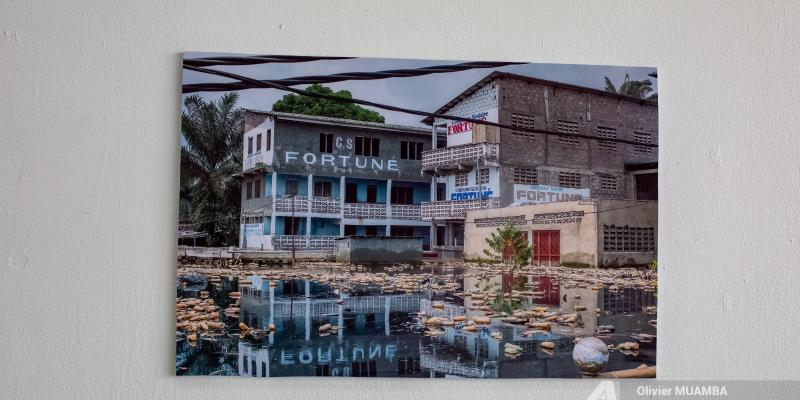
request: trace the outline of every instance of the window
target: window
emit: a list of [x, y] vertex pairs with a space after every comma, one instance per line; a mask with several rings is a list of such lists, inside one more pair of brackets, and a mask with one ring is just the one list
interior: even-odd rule
[[253, 182], [251, 181], [247, 181], [246, 184], [246, 199], [251, 199], [253, 195]]
[[262, 139], [262, 134], [257, 134], [256, 139], [256, 145], [255, 152], [257, 153], [261, 151]]
[[644, 146], [639, 146], [635, 145], [634, 144], [633, 149], [634, 154], [648, 156], [652, 154], [652, 150], [650, 147]]
[[[557, 123], [557, 130], [561, 133], [574, 134], [578, 134], [578, 123], [570, 121], [558, 120]], [[575, 145], [579, 144], [578, 138], [571, 136], [562, 136], [564, 135], [558, 137], [558, 142], [562, 144]]]
[[268, 129], [266, 133], [266, 151], [270, 151], [271, 149], [271, 129]]
[[402, 187], [392, 186], [391, 191], [391, 204], [413, 204], [413, 187]]
[[613, 176], [600, 176], [600, 188], [603, 190], [615, 191], [618, 189], [617, 182], [617, 178]]
[[651, 144], [652, 142], [652, 136], [650, 133], [642, 132], [635, 131], [633, 135], [633, 141], [637, 143], [644, 144]]
[[577, 173], [564, 172], [560, 172], [558, 177], [559, 181], [559, 186], [563, 187], [576, 188], [581, 188], [581, 175]]
[[513, 178], [515, 184], [537, 184], [537, 171], [535, 168], [525, 167], [514, 167], [513, 172]]
[[320, 133], [319, 150], [322, 153], [333, 153], [333, 134], [324, 133]]
[[392, 226], [390, 233], [392, 237], [414, 237], [414, 230], [412, 226]]
[[378, 236], [378, 226], [365, 226], [366, 230], [365, 235], [368, 236]]
[[314, 196], [321, 197], [331, 197], [332, 193], [332, 182], [321, 181], [319, 182], [315, 182], [314, 189]]
[[488, 184], [490, 179], [489, 176], [489, 169], [487, 168], [482, 168], [478, 170], [478, 175], [477, 184]]
[[615, 139], [616, 137], [616, 129], [614, 128], [601, 126], [597, 126], [597, 135], [600, 137], [608, 139]]
[[285, 191], [286, 195], [296, 195], [299, 193], [298, 188], [298, 181], [296, 180], [287, 180], [286, 183], [286, 189]]
[[401, 159], [416, 160], [422, 160], [423, 143], [418, 142], [401, 141]]
[[468, 184], [468, 175], [465, 173], [455, 174], [455, 186], [460, 187], [469, 185]]
[[357, 201], [357, 184], [355, 183], [346, 183], [345, 200], [345, 202], [350, 203], [356, 203]]
[[253, 153], [253, 139], [252, 137], [248, 137], [247, 140], [247, 154], [250, 155]]
[[254, 181], [254, 197], [257, 198], [261, 197], [261, 181], [262, 180], [258, 179]]
[[[514, 127], [518, 127], [524, 129], [535, 129], [535, 119], [533, 116], [518, 114], [512, 114], [511, 123]], [[534, 132], [518, 131], [514, 130], [511, 134], [521, 137], [530, 139], [534, 138]]]
[[655, 239], [655, 228], [651, 227], [633, 227], [625, 226], [603, 225], [603, 250], [606, 252], [651, 252], [655, 251], [656, 240]]
[[284, 220], [285, 221], [284, 226], [284, 235], [296, 235], [300, 233], [300, 229], [301, 217], [290, 218], [292, 217], [285, 217]]
[[366, 190], [367, 198], [366, 202], [369, 203], [377, 203], [377, 186], [371, 185], [367, 185]]
[[356, 236], [357, 234], [357, 227], [353, 225], [345, 225], [344, 231], [344, 235], [347, 236]]
[[355, 155], [379, 157], [379, 138], [359, 137], [361, 136], [355, 138]]

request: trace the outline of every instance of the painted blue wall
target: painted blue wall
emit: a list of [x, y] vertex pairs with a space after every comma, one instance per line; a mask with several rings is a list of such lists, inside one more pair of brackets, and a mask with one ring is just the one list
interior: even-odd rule
[[[285, 226], [285, 217], [279, 216], [276, 219], [276, 235], [286, 235]], [[299, 217], [300, 219], [299, 224], [299, 228], [297, 232], [298, 235], [305, 235], [305, 231], [306, 219], [305, 217]], [[280, 181], [280, 174], [279, 179]]]
[[286, 180], [296, 180], [298, 187], [298, 195], [307, 196], [307, 176], [297, 175], [290, 175], [278, 174], [277, 185], [276, 190], [278, 195], [286, 195]]
[[264, 196], [270, 196], [272, 195], [271, 190], [272, 174], [268, 174], [264, 176], [264, 181], [262, 185], [264, 189]]
[[[340, 198], [340, 177], [335, 177], [313, 176], [313, 183], [320, 182], [331, 182], [331, 197], [336, 199]], [[313, 191], [313, 185], [312, 188]]]
[[311, 218], [311, 235], [320, 236], [338, 236], [340, 232], [338, 219], [322, 218]]
[[367, 202], [367, 186], [372, 185], [377, 186], [377, 198], [376, 203], [385, 203], [387, 198], [386, 187], [386, 180], [377, 180], [355, 179], [346, 179], [346, 183], [357, 183], [357, 202]]

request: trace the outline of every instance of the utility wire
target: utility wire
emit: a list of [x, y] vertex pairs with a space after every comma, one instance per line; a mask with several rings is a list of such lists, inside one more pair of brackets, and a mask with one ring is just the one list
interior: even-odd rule
[[[455, 72], [484, 68], [495, 68], [509, 65], [524, 64], [519, 62], [496, 62], [477, 61], [457, 64], [432, 66], [412, 69], [398, 69], [370, 72], [351, 72], [326, 75], [316, 75], [259, 81], [291, 86], [320, 83], [331, 83], [349, 80], [373, 80], [400, 77], [413, 77], [433, 74]], [[250, 89], [255, 87], [251, 84], [240, 81], [238, 82], [187, 84], [183, 86], [183, 94], [204, 91], [228, 91]], [[184, 63], [185, 66], [204, 67], [196, 63]]]
[[233, 66], [250, 65], [272, 63], [294, 63], [315, 61], [324, 60], [336, 60], [351, 59], [355, 57], [330, 57], [308, 56], [267, 55], [255, 55], [251, 56], [225, 56], [207, 57], [184, 59], [182, 64], [203, 67], [217, 65]]
[[659, 146], [657, 144], [641, 143], [624, 139], [602, 138], [585, 134], [556, 132], [546, 130], [527, 128], [475, 119], [457, 116], [421, 111], [353, 98], [345, 98], [337, 96], [310, 92], [270, 81], [260, 81], [244, 76], [228, 72], [192, 66], [184, 64], [184, 69], [235, 79], [252, 85], [256, 87], [277, 89], [315, 98], [319, 98], [342, 103], [353, 103], [393, 111], [427, 117], [467, 122], [480, 125], [493, 126], [518, 131], [565, 137], [575, 137], [606, 142], [615, 142], [654, 148]]

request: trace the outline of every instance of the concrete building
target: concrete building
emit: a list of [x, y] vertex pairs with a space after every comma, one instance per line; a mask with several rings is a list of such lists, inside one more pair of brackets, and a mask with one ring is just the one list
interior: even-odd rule
[[289, 251], [293, 246], [300, 251], [332, 252], [336, 249], [335, 239], [344, 236], [384, 236], [422, 237], [427, 249], [430, 235], [430, 222], [421, 219], [421, 203], [430, 200], [430, 178], [421, 176], [421, 153], [432, 148], [430, 129], [331, 118], [252, 110], [246, 110], [243, 155], [240, 248]]
[[[465, 216], [467, 211], [505, 207], [515, 203], [544, 203], [588, 198], [603, 199], [657, 200], [657, 163], [658, 119], [656, 103], [583, 87], [498, 71], [491, 73], [438, 109], [437, 113], [485, 120], [527, 129], [534, 129], [548, 132], [532, 133], [449, 120], [428, 118], [423, 121], [431, 125], [434, 133], [441, 127], [448, 131], [445, 145], [422, 153], [422, 171], [432, 177], [432, 200], [422, 204], [422, 218], [433, 223], [432, 245], [444, 256], [459, 256], [464, 248]], [[558, 133], [585, 135], [589, 137], [568, 136]]]
[[641, 200], [587, 200], [516, 206], [492, 209], [473, 210], [466, 212], [465, 259], [487, 258], [482, 251], [487, 247], [484, 239], [498, 228], [511, 224], [523, 231], [534, 250], [531, 263], [535, 265], [553, 265], [568, 264], [584, 266], [619, 266], [644, 265], [657, 258], [657, 202]]

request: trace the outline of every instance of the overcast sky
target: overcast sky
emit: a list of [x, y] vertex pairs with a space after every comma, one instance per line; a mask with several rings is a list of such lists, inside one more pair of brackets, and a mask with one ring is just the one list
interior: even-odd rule
[[[559, 64], [538, 64], [532, 63], [489, 69], [480, 69], [407, 78], [397, 78], [363, 81], [348, 81], [326, 84], [335, 91], [344, 89], [350, 91], [354, 98], [413, 109], [432, 112], [493, 71], [497, 70], [604, 90], [604, 77], [608, 76], [617, 87], [623, 81], [625, 74], [629, 74], [632, 80], [650, 79], [657, 92], [657, 80], [646, 75], [655, 71], [655, 67], [635, 67]], [[391, 69], [410, 68], [461, 63], [462, 61], [362, 58], [343, 60], [327, 60], [299, 63], [277, 63], [243, 66], [213, 68], [257, 79], [275, 79], [311, 75], [323, 75], [347, 72], [370, 72]], [[239, 91], [239, 106], [252, 109], [271, 110], [272, 104], [288, 93], [273, 89], [249, 89]], [[375, 109], [385, 117], [387, 123], [420, 126], [421, 116]], [[227, 78], [183, 70], [183, 84], [210, 82], [229, 82]], [[223, 55], [218, 53], [184, 53], [184, 59]], [[216, 100], [225, 92], [198, 92], [203, 98]], [[305, 85], [297, 85], [302, 89]]]

